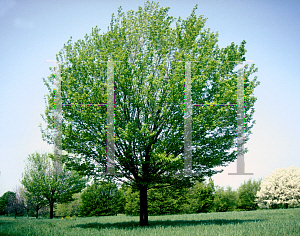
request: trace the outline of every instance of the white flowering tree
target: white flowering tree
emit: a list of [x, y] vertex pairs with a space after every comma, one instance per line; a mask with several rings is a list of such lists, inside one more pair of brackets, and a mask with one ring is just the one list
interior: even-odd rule
[[257, 192], [255, 200], [260, 208], [273, 208], [271, 209], [280, 208], [291, 208], [300, 206], [300, 168], [294, 166], [286, 168], [279, 168], [275, 170], [268, 176], [266, 178], [261, 184], [261, 189]]

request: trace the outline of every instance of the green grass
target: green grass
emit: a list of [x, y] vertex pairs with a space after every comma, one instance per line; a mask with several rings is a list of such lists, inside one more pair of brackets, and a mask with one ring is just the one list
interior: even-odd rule
[[139, 236], [144, 235], [161, 235], [165, 236], [186, 235], [231, 235], [247, 235], [251, 236], [258, 235], [270, 235], [274, 236], [279, 235], [295, 235], [300, 236], [300, 208], [292, 209], [256, 210], [258, 211], [240, 212], [208, 213], [179, 215], [149, 216], [150, 227], [139, 227], [139, 216], [134, 217], [122, 215], [117, 216], [89, 217], [65, 219], [40, 219], [21, 217], [15, 219], [12, 217], [0, 217], [0, 235], [32, 235], [47, 236], [76, 235], [80, 236], [89, 235], [103, 235], [107, 236], [112, 235], [135, 235]]

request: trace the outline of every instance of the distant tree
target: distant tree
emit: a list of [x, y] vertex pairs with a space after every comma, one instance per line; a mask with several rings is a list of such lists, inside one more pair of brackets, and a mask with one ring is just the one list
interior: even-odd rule
[[252, 210], [256, 210], [259, 208], [257, 203], [255, 202], [255, 198], [258, 191], [260, 190], [261, 180], [257, 181], [249, 179], [246, 183], [246, 181], [237, 189], [239, 197], [238, 204], [238, 209], [244, 210], [247, 211]]
[[24, 187], [22, 190], [22, 194], [24, 201], [25, 206], [27, 213], [27, 217], [29, 214], [29, 213], [31, 210], [35, 212], [35, 217], [38, 218], [39, 213], [40, 209], [47, 205], [48, 201], [47, 200], [42, 194], [42, 185], [36, 184], [35, 185], [32, 181], [31, 185], [27, 185], [27, 188]]
[[9, 194], [7, 197], [7, 202], [5, 206], [5, 212], [6, 212], [9, 217], [12, 212], [13, 214], [13, 206], [12, 208], [13, 202], [14, 202], [16, 198], [15, 193], [13, 194]]
[[264, 208], [270, 208], [274, 209], [279, 208], [292, 208], [300, 206], [300, 168], [295, 166], [291, 166], [287, 168], [278, 168], [276, 169], [262, 181], [260, 191], [257, 192], [255, 201], [257, 202], [259, 207]]
[[80, 216], [101, 216], [116, 215], [119, 211], [118, 206], [118, 202], [119, 198], [118, 191], [116, 184], [110, 182], [100, 181], [95, 181], [92, 185], [87, 187], [87, 189], [83, 191], [81, 195], [82, 203], [80, 207]]
[[5, 213], [6, 198], [4, 198], [4, 197], [6, 193], [4, 193], [0, 198], [0, 215], [4, 215]]
[[5, 215], [6, 211], [5, 213], [5, 206], [7, 202], [7, 195], [8, 195], [10, 191], [8, 191], [4, 193], [0, 198], [0, 215]]
[[206, 184], [205, 182], [201, 182], [197, 181], [191, 190], [189, 194], [189, 199], [190, 199], [189, 203], [191, 206], [193, 214], [194, 213], [196, 213], [209, 212], [212, 208], [214, 204], [214, 190], [215, 192], [214, 184], [212, 178], [209, 178], [209, 182]]
[[224, 187], [216, 186], [216, 191], [214, 195], [214, 203], [213, 201], [214, 206], [213, 206], [211, 211], [217, 212], [221, 212], [234, 211], [237, 207], [238, 198], [238, 194], [235, 190], [234, 192], [230, 186], [229, 187], [228, 185], [226, 190], [224, 190]]
[[50, 215], [50, 213], [49, 206], [43, 206], [43, 207], [39, 209], [39, 215], [43, 217], [44, 218], [51, 216]]
[[14, 213], [15, 219], [19, 213], [24, 213], [25, 208], [24, 206], [24, 202], [20, 194], [20, 189], [17, 187], [14, 192], [14, 194], [9, 194], [7, 198], [6, 210], [10, 216], [10, 213]]
[[10, 191], [5, 192], [1, 197], [0, 200], [0, 213], [1, 215], [10, 214], [10, 212], [7, 212], [6, 206], [8, 203], [8, 199], [11, 199], [11, 196], [15, 197], [15, 193]]
[[27, 218], [28, 220], [29, 216], [30, 209], [32, 209], [32, 207], [30, 205], [26, 196], [26, 191], [24, 187], [22, 185], [20, 188], [19, 186], [19, 190], [20, 198], [21, 198], [24, 205], [24, 208], [26, 212]]
[[45, 205], [45, 200], [49, 204], [50, 210], [50, 218], [53, 219], [53, 211], [55, 203], [64, 203], [69, 202], [75, 200], [72, 198], [73, 194], [80, 192], [85, 186], [87, 179], [77, 174], [76, 172], [67, 170], [64, 164], [58, 164], [51, 160], [51, 156], [53, 159], [53, 154], [43, 154], [35, 153], [28, 156], [26, 168], [21, 181], [24, 186], [29, 194], [27, 196], [36, 207], [36, 212], [40, 208]]
[[57, 217], [61, 217], [72, 216], [72, 211], [71, 202], [67, 203], [57, 204], [55, 208], [55, 216]]

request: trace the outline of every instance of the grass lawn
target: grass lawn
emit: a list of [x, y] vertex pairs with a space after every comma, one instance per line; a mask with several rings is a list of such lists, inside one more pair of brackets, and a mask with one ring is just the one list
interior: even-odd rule
[[46, 236], [79, 235], [77, 236], [103, 235], [107, 236], [112, 235], [135, 235], [139, 236], [144, 235], [160, 235], [164, 236], [187, 235], [239, 235], [248, 236], [260, 235], [264, 236], [268, 235], [273, 236], [279, 235], [300, 236], [300, 208], [288, 209], [261, 210], [245, 212], [204, 213], [198, 214], [175, 215], [153, 216], [149, 216], [149, 227], [139, 227], [139, 216], [127, 216], [123, 215], [115, 216], [93, 217], [82, 217], [67, 219], [40, 219], [21, 217], [17, 218], [0, 216], [0, 235], [33, 235]]

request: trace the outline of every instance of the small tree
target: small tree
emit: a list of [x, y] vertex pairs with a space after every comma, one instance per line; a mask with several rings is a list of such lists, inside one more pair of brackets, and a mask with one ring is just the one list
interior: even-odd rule
[[13, 198], [14, 196], [15, 198], [15, 193], [10, 191], [6, 191], [8, 192], [5, 192], [2, 196], [0, 200], [0, 205], [1, 215], [7, 214], [9, 216], [10, 214], [10, 210], [12, 210], [8, 207], [6, 206], [9, 204], [9, 200]]
[[51, 216], [50, 215], [49, 207], [47, 206], [43, 206], [43, 207], [39, 209], [39, 215], [43, 217], [44, 218]]
[[134, 216], [139, 215], [140, 207], [139, 209], [140, 204], [139, 193], [138, 191], [134, 191], [130, 186], [124, 186], [123, 184], [122, 189], [124, 189], [126, 205], [125, 203], [125, 214], [128, 215], [132, 215]]
[[7, 214], [7, 216], [10, 216], [11, 213], [13, 213], [13, 205], [12, 207], [14, 200], [15, 202], [16, 195], [15, 197], [15, 193], [11, 194], [10, 193], [7, 197], [7, 202], [5, 206], [5, 211]]
[[20, 198], [24, 205], [24, 210], [26, 211], [27, 219], [29, 218], [29, 212], [31, 208], [30, 204], [26, 196], [26, 191], [24, 187], [22, 186], [23, 187], [19, 187], [19, 192]]
[[4, 198], [4, 197], [6, 193], [4, 193], [0, 198], [0, 215], [4, 215], [5, 213], [5, 208], [6, 202]]
[[212, 208], [214, 204], [214, 193], [215, 189], [214, 188], [214, 184], [212, 178], [210, 178], [208, 184], [204, 183], [206, 182], [201, 182], [197, 181], [191, 190], [190, 194], [190, 203], [192, 208], [192, 212], [196, 213], [209, 212]]
[[75, 200], [71, 202], [67, 203], [58, 204], [56, 208], [56, 210], [55, 215], [58, 216], [64, 216], [62, 217], [69, 216], [78, 216], [79, 214], [80, 206], [82, 203], [81, 197], [81, 193], [77, 193], [73, 196]]
[[105, 181], [98, 182], [96, 181], [83, 192], [81, 196], [82, 202], [80, 209], [80, 215], [85, 216], [99, 216], [116, 215], [120, 209], [117, 209], [117, 201], [118, 193], [117, 195], [118, 190], [116, 185], [110, 182], [103, 182]]
[[[42, 154], [36, 153], [28, 156], [28, 161], [25, 172], [23, 175], [22, 183], [25, 187], [31, 200], [33, 200], [38, 208], [45, 205], [44, 203], [46, 200], [50, 207], [50, 218], [53, 218], [53, 211], [55, 203], [66, 203], [74, 200], [72, 197], [74, 193], [78, 193], [84, 188], [87, 181], [86, 177], [79, 176], [76, 172], [67, 170], [64, 164], [60, 165], [51, 160], [52, 154]], [[37, 212], [39, 210], [36, 208]]]
[[261, 184], [261, 189], [257, 192], [255, 201], [257, 202], [259, 207], [264, 208], [273, 208], [271, 209], [280, 208], [289, 208], [296, 207], [300, 206], [300, 168], [294, 166], [286, 168], [279, 168], [275, 170], [268, 176], [266, 178]]
[[117, 196], [118, 194], [117, 199], [117, 204], [116, 204], [118, 209], [118, 213], [125, 214], [127, 213], [125, 213], [126, 197], [126, 189], [124, 185], [125, 184], [122, 184], [120, 189], [118, 189]]
[[220, 212], [234, 211], [237, 208], [238, 194], [235, 190], [234, 192], [230, 186], [229, 187], [228, 185], [226, 190], [224, 190], [224, 187], [219, 187], [218, 185], [214, 198], [214, 205], [211, 211]]
[[10, 213], [14, 213], [15, 219], [17, 215], [18, 214], [23, 213], [25, 209], [24, 204], [24, 202], [20, 195], [20, 189], [17, 187], [13, 194], [9, 194], [7, 198], [6, 210], [10, 216]]
[[255, 197], [257, 192], [260, 190], [261, 180], [257, 181], [249, 179], [246, 183], [246, 180], [238, 189], [239, 198], [238, 205], [238, 209], [247, 211], [252, 210], [256, 210], [258, 209], [258, 205], [255, 201]]
[[8, 199], [10, 195], [14, 195], [16, 194], [10, 191], [5, 192], [1, 197], [0, 200], [0, 215], [4, 215], [8, 212], [6, 210], [6, 206], [8, 203]]
[[159, 188], [153, 188], [149, 190], [148, 197], [148, 213], [151, 215], [159, 215], [170, 214], [174, 214], [178, 213], [178, 208], [177, 203], [178, 193], [179, 191], [175, 188], [171, 186], [165, 186], [167, 187]]
[[42, 190], [41, 185], [37, 185], [33, 183], [31, 185], [27, 185], [28, 189], [28, 190], [24, 187], [22, 190], [22, 196], [24, 200], [25, 206], [27, 213], [27, 218], [29, 214], [30, 209], [31, 210], [35, 212], [36, 219], [37, 218], [38, 218], [40, 209], [47, 205], [47, 200], [42, 194]]

